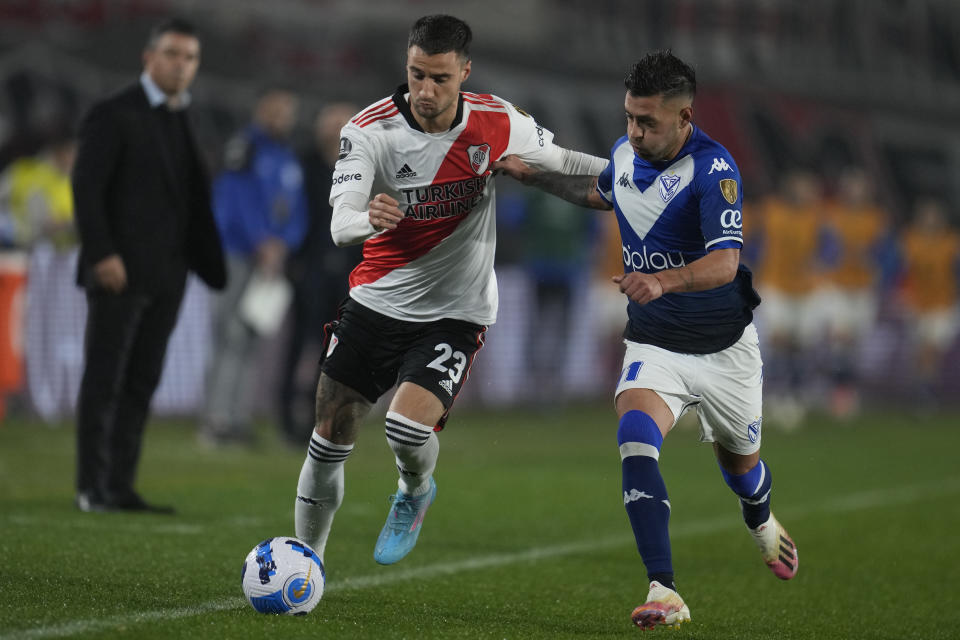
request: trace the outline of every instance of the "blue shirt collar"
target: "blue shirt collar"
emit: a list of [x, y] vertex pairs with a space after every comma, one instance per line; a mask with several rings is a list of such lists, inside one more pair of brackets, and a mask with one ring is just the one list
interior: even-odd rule
[[[148, 72], [144, 71], [140, 77], [140, 83], [146, 94], [149, 104], [153, 109], [168, 102], [167, 96], [156, 84], [150, 76]], [[177, 111], [188, 107], [191, 101], [191, 96], [189, 92], [185, 91], [178, 96], [179, 100]]]

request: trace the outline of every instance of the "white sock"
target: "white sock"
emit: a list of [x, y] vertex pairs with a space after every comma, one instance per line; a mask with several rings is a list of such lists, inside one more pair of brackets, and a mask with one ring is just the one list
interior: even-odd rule
[[295, 526], [296, 536], [313, 548], [322, 560], [335, 513], [342, 503], [344, 492], [344, 463], [355, 445], [336, 445], [313, 432], [305, 460], [299, 477], [295, 507]]
[[432, 427], [415, 422], [395, 412], [388, 412], [386, 416], [386, 435], [388, 443], [395, 454], [397, 467], [400, 473], [398, 487], [404, 494], [417, 496], [426, 493], [429, 489], [429, 480], [435, 468], [439, 451], [439, 441]]

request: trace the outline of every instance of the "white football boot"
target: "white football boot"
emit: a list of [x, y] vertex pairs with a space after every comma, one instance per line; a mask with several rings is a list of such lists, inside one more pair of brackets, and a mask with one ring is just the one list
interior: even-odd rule
[[774, 574], [780, 579], [789, 580], [796, 575], [798, 568], [798, 552], [795, 544], [787, 532], [772, 514], [766, 522], [755, 529], [747, 528], [760, 550], [764, 561]]
[[690, 621], [691, 617], [689, 609], [677, 592], [655, 581], [651, 581], [646, 602], [638, 607], [632, 612], [631, 617], [634, 624], [644, 630], [652, 629], [658, 625], [679, 628], [682, 623]]

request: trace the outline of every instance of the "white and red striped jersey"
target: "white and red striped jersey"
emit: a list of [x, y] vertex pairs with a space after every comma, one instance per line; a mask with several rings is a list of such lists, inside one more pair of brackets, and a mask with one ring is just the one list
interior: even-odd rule
[[401, 86], [393, 96], [379, 101], [358, 113], [341, 131], [341, 154], [334, 171], [330, 202], [343, 192], [360, 192], [368, 198], [382, 192], [395, 198], [406, 215], [396, 229], [381, 232], [364, 241], [363, 260], [350, 275], [350, 296], [362, 304], [392, 318], [411, 321], [430, 321], [449, 317], [487, 326], [495, 321], [498, 302], [497, 285], [493, 267], [495, 250], [495, 193], [491, 164], [506, 155], [515, 154], [532, 167], [553, 171], [560, 170], [560, 148], [553, 145], [553, 134], [508, 102], [494, 95], [461, 92], [454, 125], [444, 133], [425, 133], [410, 112], [407, 87]]

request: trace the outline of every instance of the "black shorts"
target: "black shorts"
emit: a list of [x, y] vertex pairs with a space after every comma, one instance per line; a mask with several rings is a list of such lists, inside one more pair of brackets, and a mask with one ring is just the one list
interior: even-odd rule
[[410, 381], [432, 392], [448, 411], [467, 378], [474, 356], [482, 346], [486, 327], [461, 320], [445, 319], [428, 322], [413, 322], [394, 319], [376, 312], [349, 298], [340, 307], [339, 316], [328, 332], [326, 354], [320, 370], [333, 379], [357, 391], [372, 403], [395, 385]]

